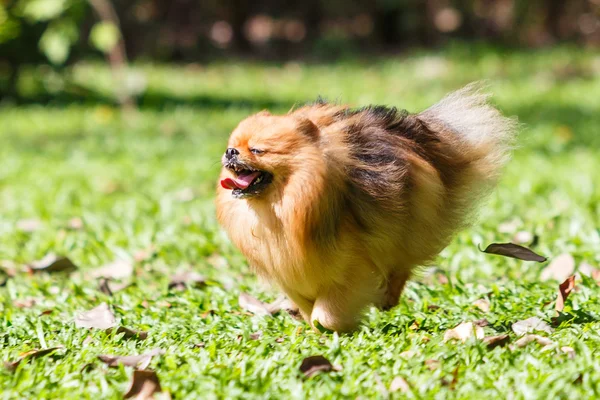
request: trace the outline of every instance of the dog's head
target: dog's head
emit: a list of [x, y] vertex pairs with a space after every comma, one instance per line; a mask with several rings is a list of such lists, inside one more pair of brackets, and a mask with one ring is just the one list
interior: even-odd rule
[[290, 175], [308, 161], [306, 157], [313, 154], [318, 140], [318, 129], [310, 120], [291, 115], [283, 116], [274, 116], [264, 111], [242, 121], [233, 132], [230, 137], [227, 148], [222, 158], [223, 170], [220, 183], [224, 189], [232, 190], [232, 195], [237, 198], [255, 198], [263, 196], [272, 191], [281, 190], [285, 185]]

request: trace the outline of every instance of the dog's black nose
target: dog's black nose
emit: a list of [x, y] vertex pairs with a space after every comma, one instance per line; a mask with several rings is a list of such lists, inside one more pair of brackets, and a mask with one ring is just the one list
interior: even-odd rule
[[225, 154], [227, 159], [230, 159], [239, 154], [239, 152], [237, 149], [233, 148], [228, 148]]

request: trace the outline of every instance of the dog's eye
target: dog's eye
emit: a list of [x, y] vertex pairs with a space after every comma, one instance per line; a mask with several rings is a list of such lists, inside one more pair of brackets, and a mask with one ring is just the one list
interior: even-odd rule
[[265, 151], [260, 149], [254, 148], [250, 148], [250, 152], [254, 154], [258, 154], [257, 155], [265, 153], [263, 152]]

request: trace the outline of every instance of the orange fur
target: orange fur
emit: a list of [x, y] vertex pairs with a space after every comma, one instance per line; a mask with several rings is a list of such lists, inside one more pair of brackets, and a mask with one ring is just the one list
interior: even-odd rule
[[[219, 187], [217, 197], [218, 220], [258, 274], [275, 283], [296, 303], [305, 319], [312, 324], [316, 321], [327, 328], [338, 331], [355, 330], [365, 308], [370, 305], [386, 308], [396, 305], [405, 283], [415, 267], [429, 263], [447, 245], [453, 234], [469, 222], [476, 202], [488, 192], [496, 180], [509, 151], [514, 124], [486, 103], [486, 97], [472, 87], [467, 87], [420, 114], [399, 113], [395, 109], [371, 108], [352, 110], [348, 107], [321, 103], [301, 108], [283, 116], [273, 116], [266, 112], [259, 113], [241, 122], [229, 139], [228, 147], [238, 149], [241, 162], [258, 170], [269, 172], [274, 179], [260, 195], [242, 199], [234, 198], [230, 191]], [[233, 173], [225, 167], [220, 175], [223, 180]], [[258, 147], [265, 151], [254, 155], [249, 149]]]

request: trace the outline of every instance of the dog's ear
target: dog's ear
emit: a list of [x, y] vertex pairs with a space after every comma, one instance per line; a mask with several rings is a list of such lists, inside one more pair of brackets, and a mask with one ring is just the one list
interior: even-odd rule
[[298, 130], [307, 136], [312, 140], [318, 140], [319, 136], [319, 129], [310, 119], [306, 118], [298, 118]]

